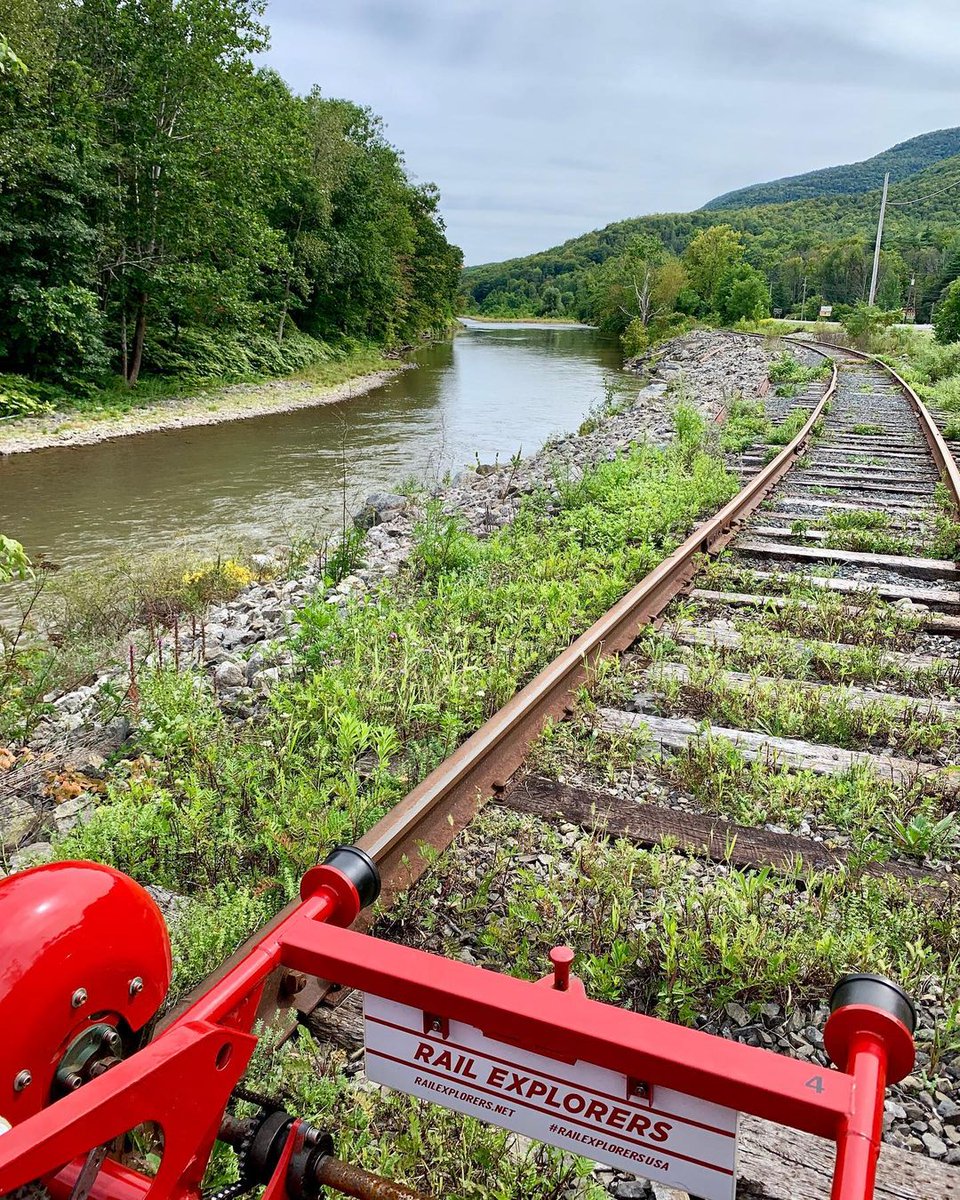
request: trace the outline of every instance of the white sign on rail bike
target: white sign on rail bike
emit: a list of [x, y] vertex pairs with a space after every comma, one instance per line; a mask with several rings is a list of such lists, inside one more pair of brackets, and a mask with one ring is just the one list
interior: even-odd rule
[[676, 1186], [706, 1200], [733, 1200], [736, 1186], [737, 1111], [657, 1085], [649, 1101], [629, 1096], [627, 1076], [584, 1062], [569, 1064], [490, 1039], [473, 1027], [451, 1019], [445, 1031], [425, 1031], [423, 1011], [368, 994], [365, 998], [366, 1074], [371, 1080], [633, 1174]]

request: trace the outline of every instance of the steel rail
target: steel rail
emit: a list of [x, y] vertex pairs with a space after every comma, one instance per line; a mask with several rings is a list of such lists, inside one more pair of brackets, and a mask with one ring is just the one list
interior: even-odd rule
[[951, 493], [955, 510], [960, 515], [960, 470], [934, 418], [912, 386], [892, 367], [877, 356], [849, 347], [815, 340], [797, 339], [795, 344], [803, 345], [820, 353], [824, 353], [823, 347], [849, 354], [879, 366], [891, 376], [905, 394], [915, 414], [932, 456], [943, 481]]
[[837, 387], [837, 369], [834, 363], [830, 384], [795, 438], [713, 517], [700, 524], [678, 547], [523, 688], [387, 814], [358, 842], [377, 862], [383, 876], [383, 893], [387, 906], [396, 892], [411, 886], [427, 864], [419, 847], [428, 846], [434, 851], [446, 848], [492, 794], [502, 791], [548, 720], [570, 712], [574, 695], [600, 657], [626, 650], [645, 624], [653, 622], [674, 598], [690, 584], [699, 567], [699, 555], [717, 553], [729, 543], [742, 523], [789, 470], [801, 453]]
[[[681, 544], [501, 708], [360, 839], [358, 845], [375, 859], [382, 876], [381, 905], [389, 910], [396, 896], [418, 880], [437, 852], [445, 850], [491, 797], [501, 793], [548, 721], [572, 713], [575, 694], [601, 658], [627, 649], [644, 626], [655, 622], [672, 600], [689, 587], [700, 568], [699, 556], [719, 553], [736, 535], [740, 527], [803, 453], [813, 430], [836, 390], [839, 375], [834, 362], [830, 383], [793, 440], [712, 517], [698, 525]], [[264, 989], [257, 1013], [260, 1020], [275, 1022], [279, 1015], [283, 1032], [290, 1033], [298, 1016], [309, 1016], [333, 989], [322, 981], [275, 973]], [[261, 928], [162, 1018], [159, 1028], [164, 1028], [245, 958], [251, 947], [289, 916], [299, 902], [292, 902]], [[363, 912], [355, 927], [368, 928], [374, 917]], [[808, 347], [828, 359], [830, 355], [814, 346]]]

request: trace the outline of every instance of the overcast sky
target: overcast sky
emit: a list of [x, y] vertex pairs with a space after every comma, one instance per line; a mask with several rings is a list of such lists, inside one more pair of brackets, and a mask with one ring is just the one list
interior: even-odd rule
[[954, 0], [808, 0], [790, 5], [764, 0], [270, 0], [267, 13], [273, 46], [265, 58], [300, 92], [318, 83], [326, 94], [368, 104], [385, 119], [390, 139], [404, 151], [411, 175], [438, 183], [449, 234], [463, 249], [468, 264], [531, 253], [626, 216], [696, 208], [716, 194], [751, 183], [866, 157], [920, 132], [960, 124], [960, 25]]

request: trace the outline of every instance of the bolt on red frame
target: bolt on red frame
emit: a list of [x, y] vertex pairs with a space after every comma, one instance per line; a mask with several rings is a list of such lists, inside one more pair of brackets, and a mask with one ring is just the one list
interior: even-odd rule
[[[300, 905], [255, 945], [251, 952], [151, 1042], [73, 1092], [18, 1120], [12, 1098], [14, 1079], [0, 1077], [0, 1115], [13, 1118], [12, 1128], [0, 1135], [0, 1196], [42, 1179], [55, 1196], [69, 1196], [88, 1152], [146, 1122], [156, 1123], [163, 1131], [163, 1157], [154, 1179], [107, 1160], [87, 1195], [94, 1200], [195, 1200], [231, 1093], [243, 1075], [258, 1040], [252, 1031], [265, 981], [278, 968], [305, 973], [430, 1013], [437, 1022], [462, 1021], [492, 1038], [568, 1063], [576, 1060], [625, 1074], [650, 1089], [666, 1088], [832, 1140], [838, 1145], [832, 1200], [872, 1200], [886, 1086], [910, 1073], [914, 1058], [912, 1004], [897, 985], [873, 976], [848, 976], [836, 987], [824, 1036], [826, 1049], [838, 1069], [811, 1074], [810, 1064], [587, 999], [580, 988], [568, 986], [569, 957], [556, 955], [554, 987], [546, 987], [383, 941], [346, 929], [380, 891], [376, 865], [359, 849], [342, 847], [302, 879]], [[296, 1125], [263, 1196], [285, 1197], [287, 1165], [295, 1153]], [[49, 870], [43, 866], [0, 882], [13, 898], [18, 882]], [[0, 967], [12, 909], [0, 906]], [[90, 872], [108, 873], [134, 888], [120, 873], [86, 864], [70, 864]], [[8, 977], [0, 974], [0, 1014]], [[0, 1070], [16, 1057], [0, 1050]], [[142, 903], [157, 912], [145, 892]]]

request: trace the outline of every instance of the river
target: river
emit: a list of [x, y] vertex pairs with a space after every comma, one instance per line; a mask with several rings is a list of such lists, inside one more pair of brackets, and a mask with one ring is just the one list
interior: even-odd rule
[[412, 476], [435, 483], [449, 470], [536, 451], [551, 434], [575, 429], [586, 412], [622, 379], [617, 343], [588, 328], [472, 323], [452, 339], [425, 347], [414, 354], [415, 367], [363, 396], [338, 403], [220, 424], [130, 436], [86, 446], [47, 449], [0, 459], [0, 530], [21, 541], [33, 559], [43, 556], [61, 566], [89, 566], [115, 555], [140, 556], [179, 547], [208, 554], [273, 547], [304, 535], [337, 534], [344, 511], [353, 512], [371, 491], [392, 489]]

